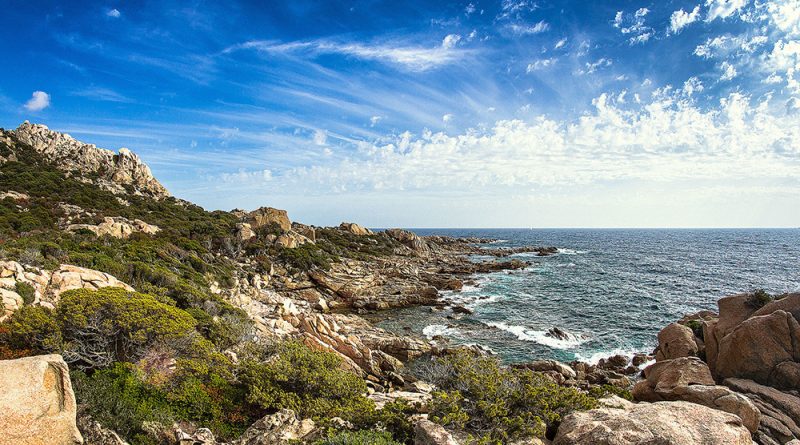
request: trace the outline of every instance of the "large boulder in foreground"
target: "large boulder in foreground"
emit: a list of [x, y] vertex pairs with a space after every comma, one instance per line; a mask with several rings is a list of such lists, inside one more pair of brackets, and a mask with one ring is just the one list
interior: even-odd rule
[[583, 412], [576, 412], [565, 417], [558, 430], [553, 445], [582, 445], [586, 444], [599, 445], [683, 445], [692, 444], [715, 445], [752, 445], [751, 435], [738, 416], [692, 403], [684, 402], [658, 402], [637, 404], [625, 403], [618, 408], [606, 407]]
[[83, 439], [76, 425], [76, 403], [69, 376], [68, 368], [61, 355], [45, 355], [12, 360], [0, 361], [0, 442], [17, 445], [74, 445], [83, 443]]
[[790, 389], [800, 388], [800, 324], [791, 313], [783, 310], [777, 310], [767, 315], [754, 316], [742, 322], [731, 332], [719, 340], [715, 369], [718, 378], [741, 378], [753, 380], [763, 384]]
[[716, 385], [706, 364], [696, 357], [684, 357], [682, 358], [657, 362], [644, 370], [645, 378], [634, 386], [632, 393], [635, 400], [648, 402], [665, 401], [683, 401], [695, 403], [739, 416], [746, 428], [754, 433], [758, 428], [760, 421], [760, 410], [746, 397], [737, 393], [726, 387]]

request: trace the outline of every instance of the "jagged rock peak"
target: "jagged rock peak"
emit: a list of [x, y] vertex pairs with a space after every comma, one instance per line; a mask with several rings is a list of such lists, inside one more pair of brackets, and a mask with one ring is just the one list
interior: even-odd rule
[[69, 135], [51, 130], [47, 126], [26, 121], [12, 132], [14, 137], [21, 142], [29, 145], [59, 168], [86, 178], [91, 174], [99, 174], [98, 185], [115, 193], [123, 194], [127, 192], [125, 186], [133, 187], [135, 193], [159, 199], [170, 196], [165, 187], [154, 178], [150, 169], [137, 155], [126, 148], [120, 148], [118, 153], [78, 141]]

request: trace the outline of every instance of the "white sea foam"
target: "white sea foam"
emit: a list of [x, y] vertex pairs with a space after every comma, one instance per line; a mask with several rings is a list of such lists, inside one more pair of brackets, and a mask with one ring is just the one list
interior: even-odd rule
[[457, 333], [458, 331], [457, 329], [449, 327], [445, 325], [435, 324], [426, 326], [423, 330], [423, 334], [428, 338], [431, 339], [436, 336], [442, 336], [446, 337], [451, 336]]
[[568, 333], [568, 339], [559, 339], [548, 335], [547, 331], [539, 330], [532, 330], [523, 326], [514, 325], [510, 325], [500, 322], [486, 322], [487, 325], [510, 333], [516, 336], [520, 340], [533, 342], [556, 349], [571, 349], [585, 342], [589, 338]]
[[575, 359], [578, 361], [584, 362], [595, 365], [602, 359], [606, 359], [616, 355], [621, 355], [626, 357], [630, 357], [642, 351], [631, 349], [617, 348], [612, 350], [600, 351], [588, 354], [578, 353], [575, 354]]
[[584, 251], [566, 248], [558, 248], [557, 251], [560, 254], [569, 255], [587, 254], [589, 251]]

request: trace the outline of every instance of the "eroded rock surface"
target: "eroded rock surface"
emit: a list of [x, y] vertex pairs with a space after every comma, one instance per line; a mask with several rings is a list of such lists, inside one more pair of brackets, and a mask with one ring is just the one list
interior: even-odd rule
[[17, 445], [74, 445], [83, 443], [83, 439], [76, 425], [76, 403], [70, 380], [68, 367], [60, 355], [45, 355], [0, 361], [0, 442]]
[[577, 412], [566, 416], [558, 429], [553, 445], [641, 445], [645, 444], [674, 445], [699, 444], [708, 445], [752, 445], [751, 435], [738, 416], [693, 403], [683, 402], [657, 402], [653, 403], [625, 404], [619, 408], [606, 407], [583, 412]]

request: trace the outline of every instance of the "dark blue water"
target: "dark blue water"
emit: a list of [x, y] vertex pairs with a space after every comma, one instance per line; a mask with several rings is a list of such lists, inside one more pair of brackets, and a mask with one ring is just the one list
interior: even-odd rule
[[[396, 332], [413, 332], [430, 337], [441, 335], [458, 344], [481, 344], [510, 362], [544, 358], [594, 360], [617, 353], [650, 352], [656, 344], [656, 334], [661, 328], [685, 314], [704, 309], [716, 310], [716, 300], [725, 295], [762, 288], [773, 294], [800, 290], [800, 229], [651, 230], [535, 229], [470, 230], [456, 229], [414, 229], [420, 235], [480, 236], [505, 240], [489, 247], [510, 247], [528, 245], [556, 246], [561, 249], [559, 254], [547, 258], [521, 254], [514, 257], [535, 262], [525, 270], [476, 276], [478, 285], [466, 287], [461, 293], [445, 293], [444, 298], [473, 309], [472, 315], [453, 314], [449, 309], [439, 311], [424, 307], [393, 311], [378, 325]], [[558, 340], [545, 333], [555, 326], [571, 334], [568, 340]]]

